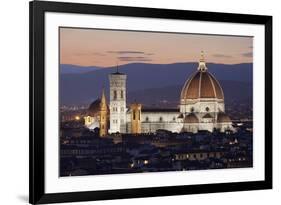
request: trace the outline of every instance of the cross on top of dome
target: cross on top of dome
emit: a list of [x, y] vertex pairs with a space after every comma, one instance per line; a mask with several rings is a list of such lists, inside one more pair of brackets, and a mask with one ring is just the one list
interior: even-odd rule
[[207, 69], [204, 56], [204, 52], [202, 50], [201, 53], [201, 57], [199, 61], [199, 63], [198, 70], [202, 72], [205, 72]]

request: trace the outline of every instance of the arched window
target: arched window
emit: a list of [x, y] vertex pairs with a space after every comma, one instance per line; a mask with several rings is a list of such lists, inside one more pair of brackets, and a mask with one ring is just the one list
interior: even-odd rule
[[136, 116], [136, 114], [134, 110], [133, 112], [133, 120], [135, 120]]
[[117, 98], [117, 92], [118, 91], [114, 90], [114, 97], [113, 97], [115, 101]]
[[162, 116], [161, 118], [160, 116], [159, 121], [162, 122], [163, 120]]
[[146, 117], [146, 121], [148, 122], [149, 121], [149, 117]]
[[194, 108], [192, 106], [190, 110], [192, 112], [194, 112]]
[[125, 98], [124, 97], [124, 94], [122, 89], [121, 91], [121, 99]]

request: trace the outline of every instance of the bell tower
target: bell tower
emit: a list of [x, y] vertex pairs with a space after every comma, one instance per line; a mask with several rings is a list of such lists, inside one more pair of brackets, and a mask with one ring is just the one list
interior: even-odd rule
[[102, 95], [100, 105], [100, 127], [99, 136], [102, 137], [107, 135], [108, 133], [108, 110], [104, 90], [103, 88]]
[[133, 103], [132, 105], [131, 103], [131, 133], [136, 134], [142, 133], [141, 132], [141, 104], [137, 103]]
[[122, 133], [126, 133], [126, 113], [127, 109], [126, 108], [126, 81], [127, 77], [126, 74], [120, 73], [118, 70], [118, 65], [115, 73], [111, 73], [109, 76], [110, 88], [110, 126], [109, 133], [118, 133], [116, 132]]

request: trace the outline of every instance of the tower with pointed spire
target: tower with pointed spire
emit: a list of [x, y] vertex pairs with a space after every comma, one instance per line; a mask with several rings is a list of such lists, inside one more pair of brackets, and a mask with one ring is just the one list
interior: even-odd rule
[[108, 111], [106, 99], [104, 89], [102, 91], [102, 95], [100, 105], [100, 123], [99, 121], [100, 127], [99, 136], [102, 137], [107, 135], [108, 133]]

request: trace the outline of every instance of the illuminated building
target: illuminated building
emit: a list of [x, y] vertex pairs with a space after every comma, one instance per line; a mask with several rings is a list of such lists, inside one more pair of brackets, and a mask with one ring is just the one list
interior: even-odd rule
[[100, 106], [100, 115], [99, 128], [100, 126], [99, 135], [102, 136], [100, 137], [105, 136], [108, 134], [108, 111], [105, 95], [105, 94], [103, 89], [102, 96]]
[[[234, 131], [231, 120], [225, 112], [224, 95], [222, 88], [219, 83], [212, 74], [208, 72], [203, 53], [202, 52], [197, 71], [193, 73], [189, 79], [187, 79], [181, 91], [179, 109], [142, 109], [141, 103], [133, 103], [128, 110], [126, 104], [126, 85], [127, 75], [118, 71], [109, 75], [110, 87], [109, 117], [110, 121], [108, 133], [130, 133], [134, 134], [147, 133], [153, 133], [159, 130], [166, 130], [177, 133], [184, 132], [189, 132], [196, 133], [201, 130], [212, 132], [216, 129], [222, 132], [229, 130]], [[103, 124], [96, 124], [95, 118], [91, 117], [92, 123], [89, 121], [84, 123], [88, 128], [92, 129]], [[106, 133], [103, 127], [103, 134]], [[85, 120], [90, 120], [86, 116]]]
[[124, 74], [119, 72], [117, 66], [117, 70], [116, 72], [109, 75], [110, 87], [110, 101], [109, 105], [110, 111], [110, 126], [109, 133], [118, 133], [116, 132], [122, 133], [126, 132], [126, 120], [127, 116], [126, 99], [126, 82], [127, 76]]

